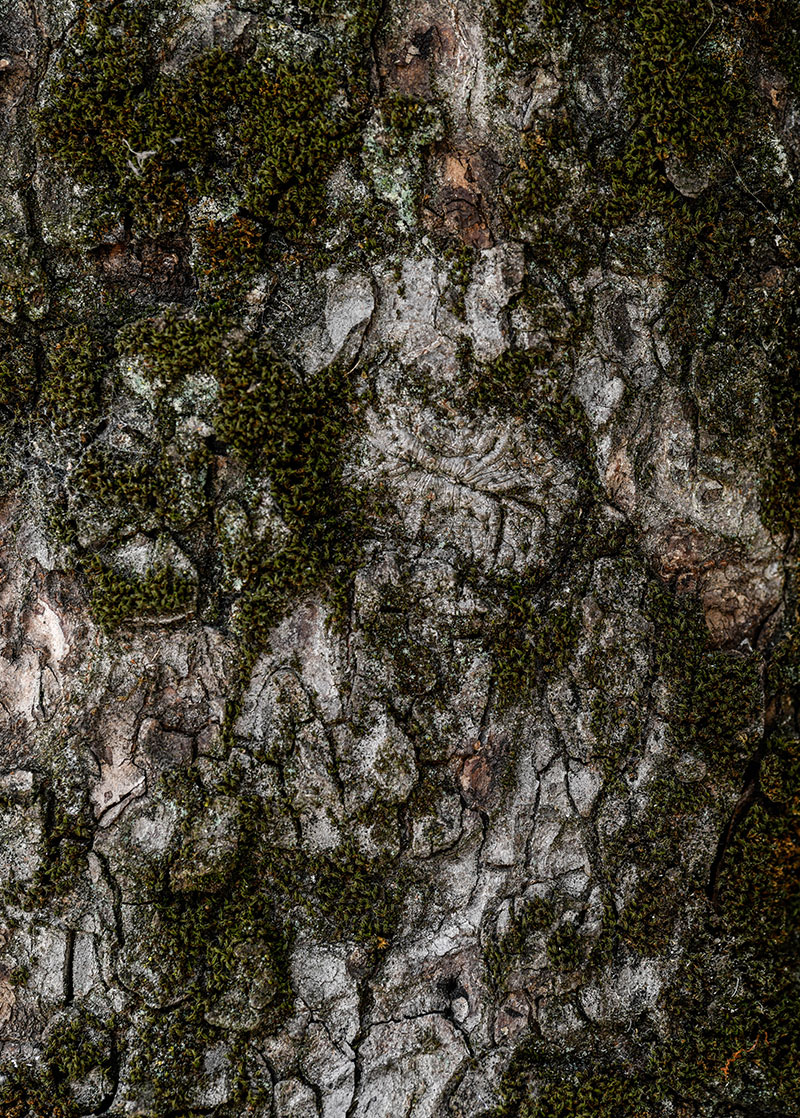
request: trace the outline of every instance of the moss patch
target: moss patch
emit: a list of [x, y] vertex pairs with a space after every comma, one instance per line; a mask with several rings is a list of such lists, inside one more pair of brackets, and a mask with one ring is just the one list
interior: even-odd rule
[[[331, 52], [322, 49], [312, 61], [275, 54], [256, 59], [214, 48], [192, 59], [175, 73], [166, 73], [160, 63], [182, 12], [160, 2], [104, 4], [84, 0], [53, 78], [39, 124], [51, 154], [79, 182], [93, 188], [93, 212], [110, 222], [119, 217], [132, 218], [143, 229], [157, 231], [182, 224], [199, 198], [210, 195], [242, 210], [241, 216], [257, 224], [251, 226], [250, 240], [253, 245], [273, 228], [290, 237], [304, 237], [320, 216], [326, 178], [338, 161], [352, 148], [358, 125], [358, 113], [342, 107], [348, 76]], [[227, 228], [230, 240], [241, 232], [235, 221]]]
[[196, 592], [196, 583], [190, 576], [180, 574], [167, 565], [150, 569], [141, 577], [128, 577], [97, 561], [88, 565], [92, 586], [92, 610], [99, 623], [110, 630], [124, 622], [143, 617], [160, 617], [171, 614], [183, 615], [190, 609]]
[[763, 660], [759, 654], [714, 649], [698, 603], [693, 598], [676, 596], [659, 584], [652, 582], [649, 595], [648, 612], [656, 626], [655, 641], [656, 665], [671, 684], [672, 698], [667, 715], [675, 745], [682, 750], [693, 749], [721, 768], [740, 766], [750, 755], [760, 734], [759, 718], [763, 703]]

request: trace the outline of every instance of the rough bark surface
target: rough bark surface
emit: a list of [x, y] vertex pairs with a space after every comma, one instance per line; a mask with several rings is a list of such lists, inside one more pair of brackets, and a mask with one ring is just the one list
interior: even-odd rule
[[0, 1114], [7, 1118], [113, 1115], [287, 1118], [793, 1118], [800, 1098], [800, 762], [794, 705], [800, 677], [794, 534], [800, 519], [800, 207], [800, 13], [794, 0], [591, 0], [250, 0], [4, 0], [0, 5], [0, 568]]

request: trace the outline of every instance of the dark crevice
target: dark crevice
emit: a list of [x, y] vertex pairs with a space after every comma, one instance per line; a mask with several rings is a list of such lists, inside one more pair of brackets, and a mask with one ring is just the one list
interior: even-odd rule
[[719, 911], [719, 884], [727, 852], [751, 809], [760, 799], [760, 768], [767, 749], [767, 740], [766, 735], [762, 740], [757, 751], [749, 761], [745, 770], [741, 795], [735, 805], [719, 840], [716, 853], [712, 863], [706, 893], [715, 911]]
[[73, 974], [74, 962], [74, 954], [76, 934], [74, 929], [69, 929], [66, 934], [65, 956], [64, 967], [64, 1001], [66, 1005], [71, 1004], [74, 998], [74, 978]]
[[120, 1074], [120, 1056], [115, 1039], [112, 1035], [108, 1060], [105, 1070], [109, 1081], [108, 1090], [95, 1111], [96, 1115], [104, 1114], [108, 1112], [115, 1100], [118, 1091]]
[[362, 1061], [361, 1046], [367, 1038], [371, 1022], [374, 1000], [374, 996], [367, 980], [360, 984], [358, 1014], [359, 1025], [357, 1034], [354, 1038], [352, 1044], [354, 1055], [353, 1084], [353, 1094], [344, 1118], [354, 1118], [359, 1106], [359, 1098], [362, 1075]]

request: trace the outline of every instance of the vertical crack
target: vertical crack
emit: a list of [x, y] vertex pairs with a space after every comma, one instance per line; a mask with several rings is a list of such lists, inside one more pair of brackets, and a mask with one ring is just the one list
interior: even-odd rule
[[66, 1005], [71, 1004], [74, 998], [74, 958], [76, 934], [75, 929], [68, 929], [66, 933], [66, 939], [63, 982], [64, 994], [64, 1001]]
[[373, 1005], [373, 993], [367, 981], [359, 985], [359, 1003], [358, 1010], [359, 1024], [357, 1033], [353, 1040], [352, 1045], [354, 1056], [354, 1067], [353, 1094], [344, 1118], [354, 1118], [358, 1105], [363, 1070], [361, 1048], [369, 1032], [368, 1020], [371, 1016]]
[[719, 911], [719, 891], [720, 879], [727, 852], [733, 840], [746, 818], [750, 810], [760, 797], [760, 770], [762, 761], [766, 752], [767, 740], [765, 736], [745, 769], [742, 792], [732, 811], [727, 823], [720, 837], [715, 855], [711, 866], [706, 893], [715, 911]]

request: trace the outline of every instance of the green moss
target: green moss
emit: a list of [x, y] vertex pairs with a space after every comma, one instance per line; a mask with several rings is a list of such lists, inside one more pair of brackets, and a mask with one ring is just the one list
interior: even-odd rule
[[[613, 254], [635, 270], [679, 277], [726, 274], [732, 257], [746, 255], [755, 232], [758, 245], [766, 247], [774, 217], [786, 197], [788, 180], [776, 172], [776, 155], [767, 138], [771, 126], [748, 60], [766, 47], [770, 14], [765, 7], [742, 18], [739, 5], [712, 12], [682, 0], [665, 3], [554, 4], [544, 23], [559, 24], [571, 73], [588, 79], [600, 56], [614, 69], [622, 57], [625, 65], [625, 102], [620, 111], [613, 102], [602, 118], [587, 119], [585, 105], [575, 96], [576, 82], [564, 83], [557, 111], [545, 110], [522, 135], [518, 166], [507, 179], [504, 191], [509, 223], [528, 240], [532, 257], [545, 268], [577, 276], [599, 262], [610, 231], [614, 232]], [[553, 49], [547, 37], [526, 37], [532, 60], [546, 59]], [[674, 184], [685, 180], [699, 185], [688, 187], [686, 196]], [[787, 54], [796, 49], [786, 38]], [[786, 23], [785, 10], [776, 18]]]
[[796, 277], [772, 311], [769, 327], [771, 358], [769, 369], [768, 387], [771, 421], [767, 443], [768, 459], [764, 471], [760, 496], [762, 517], [768, 528], [777, 533], [790, 533], [800, 527], [800, 341], [800, 320], [797, 309], [798, 282]]
[[224, 888], [211, 894], [201, 891], [175, 893], [166, 889], [152, 894], [158, 927], [158, 949], [172, 965], [166, 975], [163, 990], [166, 995], [187, 994], [190, 1002], [206, 1011], [237, 975], [245, 956], [240, 948], [254, 946], [259, 957], [256, 967], [261, 977], [269, 977], [269, 992], [264, 995], [260, 1027], [269, 1029], [282, 1019], [288, 1009], [291, 992], [288, 980], [288, 941], [275, 916], [269, 892], [253, 873], [253, 858], [250, 865], [241, 860], [231, 870]]
[[[644, 869], [642, 878], [635, 893], [614, 924], [614, 934], [620, 936], [622, 941], [643, 955], [653, 956], [664, 950], [668, 945], [677, 911], [678, 898], [675, 883], [665, 878], [664, 868], [654, 869]], [[665, 838], [666, 827], [660, 827], [658, 838]]]
[[0, 408], [9, 421], [31, 418], [48, 424], [59, 434], [69, 430], [82, 431], [100, 417], [102, 374], [108, 363], [106, 346], [91, 325], [85, 324], [58, 331], [53, 341], [49, 330], [46, 345], [42, 340], [38, 328], [0, 328]]
[[14, 1060], [0, 1065], [0, 1110], [5, 1118], [77, 1118], [81, 1111], [71, 1087], [96, 1069], [106, 1075], [111, 1071], [113, 1056], [113, 1037], [107, 1025], [85, 1009], [78, 1008], [51, 1030], [44, 1046], [41, 1063], [34, 1067]]
[[493, 0], [484, 13], [494, 57], [498, 61], [511, 53], [512, 56], [517, 54], [524, 40], [525, 29], [525, 17], [531, 5], [528, 0]]
[[158, 316], [129, 323], [119, 331], [116, 342], [120, 354], [132, 362], [141, 363], [143, 373], [156, 392], [158, 398], [163, 399], [172, 391], [180, 388], [189, 376], [201, 370], [215, 376], [227, 355], [226, 343], [234, 323], [218, 302], [205, 312], [188, 314], [180, 307], [168, 307]]
[[199, 257], [199, 273], [212, 284], [215, 295], [227, 294], [229, 285], [235, 290], [236, 282], [249, 280], [268, 265], [268, 243], [263, 230], [256, 221], [247, 216], [238, 214], [226, 220], [212, 219], [196, 232], [195, 238]]
[[731, 146], [742, 123], [747, 98], [738, 46], [730, 24], [686, 0], [664, 0], [632, 6], [633, 45], [627, 76], [630, 115], [638, 122], [624, 158], [624, 175], [651, 199], [657, 187], [664, 187], [663, 165], [665, 158], [696, 159], [716, 157]]
[[313, 860], [314, 888], [313, 900], [314, 914], [322, 923], [322, 927], [337, 938], [343, 938], [378, 946], [389, 944], [398, 926], [405, 883], [402, 874], [392, 873], [391, 863], [370, 858], [353, 846], [345, 844], [332, 855], [319, 855]]
[[506, 68], [514, 64], [520, 65], [534, 59], [540, 44], [532, 26], [534, 7], [530, 0], [492, 0], [484, 8], [484, 23], [487, 33], [488, 43], [492, 58], [495, 64]]
[[394, 94], [381, 101], [381, 113], [384, 127], [387, 131], [389, 144], [398, 153], [407, 153], [409, 145], [418, 146], [427, 144], [438, 135], [441, 130], [440, 114], [434, 105], [419, 98], [403, 94]]
[[701, 610], [695, 599], [676, 595], [654, 581], [649, 589], [648, 612], [656, 627], [655, 640], [656, 665], [671, 685], [671, 701], [667, 716], [675, 745], [682, 750], [696, 750], [723, 770], [731, 766], [740, 768], [750, 753], [759, 734], [758, 721], [763, 702], [762, 659], [757, 653], [714, 649]]
[[751, 1093], [789, 1109], [800, 1090], [800, 1038], [796, 1025], [800, 1011], [800, 988], [795, 963], [799, 949], [800, 901], [800, 747], [795, 737], [774, 739], [762, 769], [762, 785], [767, 799], [755, 805], [725, 858], [719, 893], [720, 911], [732, 935], [737, 968], [742, 978], [741, 1003], [737, 1005], [726, 1057], [732, 1057], [727, 1076], [740, 1080]]
[[[204, 311], [193, 315], [175, 309], [126, 325], [116, 338], [122, 376], [113, 375], [98, 339], [112, 329], [49, 328], [45, 343], [20, 317], [22, 268], [9, 277], [9, 319], [0, 338], [0, 405], [13, 420], [35, 409], [57, 430], [80, 429], [83, 443], [103, 399], [131, 392], [139, 409], [152, 408], [149, 430], [137, 427], [124, 451], [96, 445], [69, 472], [67, 488], [70, 547], [83, 560], [77, 541], [90, 539], [89, 548], [113, 546], [137, 531], [151, 536], [174, 532], [200, 574], [199, 608], [224, 623], [235, 608], [241, 635], [250, 648], [262, 646], [272, 624], [297, 596], [324, 587], [341, 604], [358, 551], [361, 513], [359, 498], [343, 481], [343, 460], [356, 402], [343, 370], [327, 370], [308, 384], [266, 345], [244, 340], [232, 296], [242, 293], [237, 286], [279, 259], [289, 241], [305, 250], [314, 247], [325, 212], [327, 177], [343, 158], [356, 156], [362, 122], [370, 107], [364, 58], [381, 6], [372, 0], [353, 5], [309, 4], [325, 34], [305, 37], [306, 54], [270, 35], [271, 49], [208, 50], [168, 73], [164, 68], [183, 9], [168, 4], [82, 1], [49, 77], [37, 126], [51, 155], [82, 186], [92, 218], [106, 233], [123, 221], [131, 240], [178, 230], [194, 240]], [[87, 561], [98, 614], [106, 625], [188, 604], [192, 591], [177, 572], [153, 571], [128, 583]], [[216, 503], [218, 473], [237, 474], [246, 475], [234, 493], [249, 522], [236, 547], [221, 556]], [[432, 108], [390, 97], [384, 106], [387, 127], [402, 140], [408, 127], [425, 132]], [[269, 487], [288, 533], [278, 540], [259, 520], [258, 502]], [[212, 422], [214, 435], [190, 431], [187, 417]], [[131, 313], [130, 305], [114, 299], [113, 313]], [[217, 402], [202, 397], [213, 377]]]
[[0, 333], [0, 408], [3, 419], [7, 421], [19, 419], [31, 412], [37, 400], [40, 387], [35, 346], [8, 331]]
[[147, 456], [138, 461], [127, 462], [119, 457], [100, 451], [91, 451], [86, 454], [71, 478], [72, 488], [83, 499], [89, 498], [115, 517], [106, 521], [107, 527], [113, 531], [114, 520], [121, 520], [126, 524], [134, 523], [143, 530], [162, 530], [168, 527], [186, 530], [208, 518], [210, 513], [204, 489], [209, 467], [210, 456], [206, 447], [200, 443], [179, 457], [163, 448], [153, 457]]
[[251, 1086], [256, 1093], [259, 1076], [245, 1067], [251, 1037], [275, 1032], [290, 1011], [293, 1000], [288, 965], [292, 931], [273, 878], [265, 870], [271, 856], [265, 835], [264, 805], [255, 805], [242, 795], [237, 843], [231, 847], [230, 856], [216, 866], [216, 874], [174, 874], [176, 860], [187, 854], [206, 809], [215, 810], [215, 798], [197, 781], [196, 774], [180, 770], [165, 781], [161, 792], [177, 806], [186, 838], [183, 847], [172, 859], [155, 862], [146, 872], [141, 886], [152, 910], [152, 929], [138, 949], [158, 978], [159, 995], [168, 1009], [137, 1014], [127, 1041], [131, 1052], [130, 1081], [136, 1099], [146, 1098], [151, 1112], [159, 1117], [188, 1107], [204, 1076], [204, 1053], [224, 1037], [226, 1016], [234, 1015], [241, 1026], [235, 1062], [244, 1078], [237, 1095], [244, 1102]]
[[395, 675], [407, 693], [422, 696], [436, 688], [444, 689], [442, 647], [438, 639], [426, 640], [422, 635], [420, 610], [416, 586], [401, 583], [382, 587], [380, 604], [374, 615], [366, 617], [363, 622], [364, 634], [372, 650], [383, 655], [391, 664]]
[[[326, 584], [334, 596], [341, 595], [359, 554], [360, 524], [360, 497], [343, 479], [344, 453], [354, 426], [354, 406], [348, 381], [337, 367], [325, 370], [306, 386], [298, 385], [284, 367], [277, 364], [262, 370], [262, 377], [251, 397], [250, 427], [239, 433], [242, 420], [241, 398], [229, 382], [222, 384], [219, 431], [223, 438], [233, 438], [245, 454], [254, 453], [261, 457], [271, 481], [274, 497], [289, 533], [285, 543], [275, 548], [270, 541], [246, 544], [231, 566], [232, 573], [243, 579], [245, 592], [237, 620], [247, 640], [262, 644], [275, 621], [292, 599]], [[249, 437], [254, 429], [260, 432], [260, 440], [255, 447]]]
[[[622, 772], [641, 740], [645, 712], [642, 708], [643, 704], [623, 690], [615, 695], [608, 675], [609, 665], [613, 661], [619, 679], [626, 679], [625, 668], [633, 669], [633, 664], [626, 664], [624, 652], [620, 650], [612, 657], [597, 657], [594, 664], [597, 673], [589, 674], [585, 663], [584, 670], [597, 691], [591, 703], [591, 717], [590, 728], [598, 744], [593, 750], [593, 756], [601, 760], [606, 777], [613, 784]], [[622, 661], [622, 671], [618, 666]]]
[[[121, 343], [129, 358], [143, 362], [144, 373], [165, 397], [179, 393], [183, 382], [200, 367], [217, 381], [218, 389], [212, 419], [218, 441], [255, 477], [266, 475], [283, 530], [278, 539], [269, 532], [246, 529], [224, 543], [228, 573], [243, 595], [238, 607], [238, 625], [248, 645], [262, 646], [272, 625], [293, 599], [326, 583], [333, 593], [339, 592], [355, 561], [359, 534], [359, 497], [343, 478], [344, 456], [356, 422], [357, 404], [350, 375], [334, 364], [307, 381], [266, 346], [237, 340], [229, 321], [218, 312], [202, 318], [183, 317], [172, 311], [161, 320], [145, 321], [127, 330]], [[143, 462], [127, 487], [124, 472], [115, 472], [113, 484], [127, 502], [137, 502], [136, 490], [142, 487], [138, 501], [157, 508], [162, 499], [168, 516], [175, 488], [167, 485], [170, 464], [161, 475]]]
[[[334, 603], [343, 596], [357, 556], [362, 513], [359, 495], [343, 481], [344, 457], [357, 421], [357, 402], [349, 374], [334, 365], [307, 381], [263, 344], [243, 341], [232, 320], [218, 308], [202, 315], [186, 315], [169, 308], [163, 315], [133, 323], [120, 332], [117, 344], [124, 361], [126, 380], [154, 411], [147, 442], [123, 453], [91, 448], [68, 479], [74, 517], [69, 543], [90, 578], [95, 614], [106, 628], [136, 617], [187, 611], [199, 589], [203, 600], [230, 609], [232, 589], [237, 599], [237, 625], [249, 648], [262, 647], [272, 625], [297, 596], [326, 587]], [[199, 588], [194, 578], [162, 565], [132, 579], [78, 548], [79, 527], [110, 546], [136, 531], [161, 536], [176, 532], [201, 572]], [[221, 455], [236, 460], [243, 525], [232, 536], [218, 516], [212, 490]], [[213, 451], [207, 437], [181, 435], [180, 416], [195, 409], [203, 410], [215, 427]], [[280, 530], [265, 527], [260, 509], [265, 492], [270, 492]], [[219, 551], [226, 567], [220, 572]]]
[[639, 1118], [650, 1113], [647, 1087], [635, 1073], [627, 1072], [609, 1060], [592, 1059], [594, 1067], [572, 1070], [564, 1066], [568, 1062], [562, 1057], [556, 1064], [542, 1039], [532, 1038], [518, 1048], [501, 1080], [499, 1104], [483, 1118]]
[[509, 172], [504, 183], [503, 197], [508, 223], [517, 236], [524, 238], [529, 244], [529, 254], [538, 266], [548, 271], [553, 270], [570, 280], [579, 278], [599, 262], [598, 252], [602, 243], [602, 224], [597, 207], [598, 178], [596, 168], [586, 163], [585, 139], [574, 124], [568, 108], [563, 107], [552, 118], [544, 119], [522, 135], [517, 165]]
[[769, 58], [788, 78], [792, 89], [796, 92], [800, 89], [800, 34], [797, 23], [797, 13], [794, 0], [773, 0], [766, 4], [759, 0], [739, 0], [737, 7], [743, 19], [747, 20], [757, 37], [759, 45]]
[[493, 408], [502, 413], [521, 416], [542, 433], [557, 454], [580, 465], [588, 482], [594, 472], [591, 431], [581, 402], [566, 390], [552, 364], [553, 352], [552, 343], [539, 348], [521, 351], [515, 350], [506, 351], [493, 361], [472, 366], [463, 381], [468, 404], [483, 409]]
[[508, 977], [514, 968], [523, 964], [532, 938], [548, 930], [555, 921], [556, 914], [553, 904], [544, 898], [535, 898], [523, 904], [518, 905], [509, 928], [503, 934], [489, 937], [484, 948], [483, 955], [489, 981], [496, 998], [501, 998], [505, 992]]
[[507, 351], [490, 363], [467, 365], [467, 373], [464, 377], [464, 385], [469, 399], [476, 407], [483, 408], [495, 407], [504, 412], [521, 414], [538, 407], [540, 403], [555, 408], [562, 398], [556, 377], [550, 366], [550, 348], [543, 350], [532, 350], [523, 352]]
[[509, 181], [508, 187], [514, 214], [522, 224], [529, 220], [553, 216], [559, 204], [568, 193], [569, 177], [580, 164], [575, 162], [576, 150], [575, 137], [568, 118], [562, 113], [557, 119], [543, 123], [541, 127], [524, 135], [518, 174]]
[[382, 0], [302, 0], [301, 7], [321, 13], [337, 16], [345, 21], [348, 26], [359, 36], [367, 35], [374, 29], [382, 11]]
[[534, 1103], [524, 1104], [519, 1113], [521, 1118], [614, 1118], [638, 1118], [646, 1101], [645, 1089], [635, 1076], [631, 1076], [619, 1071], [589, 1071], [577, 1074], [568, 1079], [548, 1083]]
[[[336, 850], [321, 854], [275, 844], [268, 803], [248, 790], [246, 769], [222, 772], [219, 784], [203, 786], [195, 770], [177, 770], [163, 779], [159, 794], [176, 806], [183, 838], [180, 847], [145, 870], [140, 887], [152, 913], [152, 925], [136, 948], [145, 964], [158, 978], [158, 996], [165, 1008], [138, 1014], [127, 1043], [132, 1054], [131, 1081], [136, 1099], [146, 1098], [154, 1115], [162, 1116], [187, 1107], [204, 1074], [203, 1057], [208, 1049], [230, 1034], [226, 1021], [236, 1018], [238, 1045], [231, 1055], [239, 1104], [255, 1103], [263, 1086], [257, 1053], [263, 1050], [263, 1038], [279, 1029], [294, 1005], [289, 963], [292, 940], [302, 926], [320, 940], [360, 942], [377, 958], [396, 932], [408, 875], [395, 860], [370, 858], [347, 840]], [[222, 799], [236, 807], [235, 842], [225, 842], [225, 856], [215, 860], [213, 875], [198, 871], [198, 846], [212, 827]]]
[[574, 925], [570, 923], [563, 923], [552, 933], [547, 942], [547, 955], [551, 965], [555, 968], [562, 971], [573, 971], [579, 968], [584, 958], [584, 951], [580, 935]]
[[57, 430], [85, 426], [98, 418], [99, 396], [104, 358], [103, 346], [85, 326], [69, 328], [52, 348], [49, 355], [49, 368], [43, 383], [40, 405], [46, 417], [50, 418]]
[[[629, 1054], [633, 1070], [618, 1072], [602, 1054], [602, 1036], [593, 1032], [587, 1045], [556, 1069], [552, 1045], [538, 1038], [520, 1046], [503, 1080], [500, 1104], [492, 1115], [659, 1114], [667, 1107], [692, 1113], [720, 1104], [754, 1113], [765, 1105], [788, 1115], [796, 1092], [798, 987], [791, 959], [796, 955], [798, 918], [796, 811], [800, 781], [795, 736], [774, 732], [766, 745], [746, 738], [764, 705], [763, 656], [713, 649], [698, 604], [652, 581], [646, 607], [655, 624], [656, 666], [671, 685], [670, 728], [674, 743], [702, 754], [714, 774], [740, 776], [757, 746], [767, 751], [759, 779], [764, 801], [758, 798], [724, 857], [715, 918], [693, 919], [707, 885], [702, 864], [685, 862], [686, 843], [710, 811], [718, 810], [714, 783], [682, 784], [666, 768], [648, 793], [648, 810], [604, 842], [604, 863], [612, 876], [622, 867], [638, 866], [640, 875], [636, 891], [618, 916], [609, 907], [603, 932], [589, 955], [590, 966], [607, 967], [622, 955], [658, 956], [668, 949], [678, 925], [682, 930], [682, 964], [665, 987], [660, 1006], [661, 1019], [671, 1022], [666, 1037], [640, 1018]], [[776, 647], [775, 662], [766, 673], [767, 687], [797, 689], [796, 643], [791, 625]], [[569, 969], [582, 963], [575, 930], [571, 926], [562, 945], [556, 932], [547, 945], [553, 964]], [[494, 964], [501, 976], [507, 963], [501, 953]]]
[[512, 580], [507, 584], [506, 613], [502, 620], [498, 622], [491, 637], [491, 648], [496, 668], [497, 697], [501, 706], [505, 706], [530, 693], [535, 682], [558, 674], [566, 668], [575, 650], [580, 629], [575, 607], [572, 601], [546, 609], [537, 604], [531, 589], [524, 580]]
[[56, 898], [64, 897], [75, 890], [87, 868], [87, 859], [96, 833], [96, 822], [85, 792], [82, 792], [82, 799], [78, 808], [68, 807], [55, 794], [51, 793], [45, 811], [45, 832], [40, 865], [23, 900], [25, 907], [43, 907]]
[[32, 1069], [15, 1067], [2, 1067], [3, 1081], [0, 1085], [0, 1104], [4, 1118], [77, 1118], [79, 1111], [74, 1099], [60, 1091], [42, 1075], [37, 1075]]
[[97, 1018], [85, 1010], [79, 1009], [76, 1013], [56, 1028], [48, 1037], [44, 1050], [44, 1059], [49, 1073], [56, 1082], [79, 1081], [96, 1068], [107, 1074], [111, 1068], [111, 1043], [107, 1027]]
[[92, 612], [97, 620], [105, 629], [110, 630], [122, 623], [149, 616], [156, 617], [172, 614], [186, 614], [192, 607], [196, 593], [196, 580], [166, 565], [149, 568], [141, 577], [129, 577], [95, 559], [84, 564], [92, 585]]
[[30, 968], [25, 964], [21, 964], [14, 967], [9, 971], [8, 978], [9, 984], [13, 987], [26, 987], [30, 976]]
[[[142, 229], [158, 230], [180, 226], [201, 197], [217, 198], [227, 208], [238, 205], [257, 259], [265, 248], [265, 235], [273, 229], [292, 239], [304, 239], [321, 216], [326, 179], [336, 164], [352, 149], [358, 136], [359, 111], [356, 105], [360, 77], [354, 72], [353, 55], [322, 48], [312, 59], [288, 58], [277, 53], [256, 59], [214, 49], [193, 58], [176, 73], [165, 73], [160, 63], [181, 12], [164, 2], [101, 4], [84, 1], [52, 80], [38, 124], [52, 155], [78, 181], [94, 188], [94, 211], [111, 219], [130, 216]], [[361, 34], [361, 20], [357, 20], [353, 32]], [[226, 252], [225, 268], [234, 263]]]
[[450, 298], [454, 313], [461, 322], [466, 322], [466, 313], [465, 296], [471, 280], [473, 267], [476, 257], [476, 250], [466, 245], [460, 244], [456, 246], [451, 246], [444, 252], [444, 258], [449, 261], [449, 272]]

